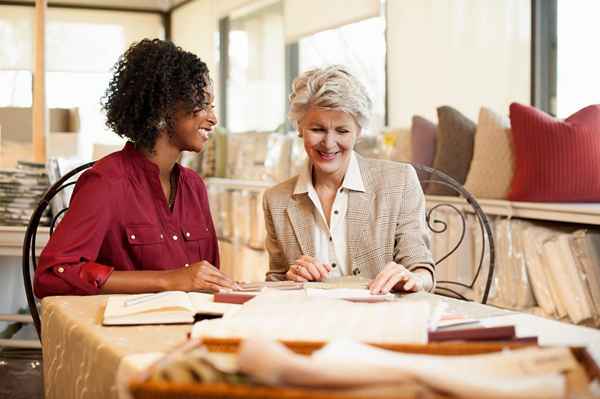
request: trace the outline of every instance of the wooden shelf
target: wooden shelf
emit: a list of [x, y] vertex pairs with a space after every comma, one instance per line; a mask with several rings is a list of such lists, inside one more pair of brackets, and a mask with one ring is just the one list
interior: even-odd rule
[[[22, 256], [22, 250], [25, 234], [27, 227], [25, 226], [0, 226], [0, 256]], [[37, 232], [36, 243], [36, 252], [39, 254], [47, 242], [49, 237], [49, 227], [40, 227]]]
[[275, 185], [276, 183], [272, 182], [262, 181], [244, 180], [221, 178], [207, 178], [206, 181], [208, 186], [217, 186], [221, 187], [225, 189], [236, 190], [244, 190], [255, 191], [260, 192], [266, 189]]
[[[528, 219], [595, 225], [600, 225], [600, 203], [550, 203], [528, 202], [514, 202], [505, 200], [477, 199], [484, 212], [488, 215], [494, 215]], [[241, 180], [222, 178], [208, 178], [206, 184], [232, 190], [240, 190], [261, 191], [276, 184], [272, 182]], [[426, 196], [428, 208], [443, 203], [450, 204], [460, 207], [466, 211], [470, 209], [465, 200], [459, 197], [447, 196]]]
[[[504, 200], [476, 199], [483, 211], [488, 215], [495, 215], [528, 219], [596, 225], [600, 225], [600, 203], [549, 203], [527, 202], [515, 202]], [[427, 202], [427, 206], [431, 207], [441, 203], [451, 204], [457, 206], [465, 206], [465, 210], [470, 209], [465, 200], [459, 197], [443, 196], [426, 196]]]

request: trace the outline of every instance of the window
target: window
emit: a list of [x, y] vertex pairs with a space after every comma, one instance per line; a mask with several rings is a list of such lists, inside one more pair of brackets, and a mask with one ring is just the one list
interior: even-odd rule
[[47, 108], [78, 108], [80, 123], [80, 145], [79, 152], [82, 157], [91, 158], [93, 144], [121, 144], [125, 141], [108, 129], [105, 125], [105, 116], [101, 109], [100, 100], [108, 86], [111, 76], [110, 72], [48, 72], [46, 82]]
[[0, 98], [0, 107], [31, 107], [32, 103], [32, 73], [28, 70], [0, 70]]
[[163, 37], [164, 31], [160, 16], [153, 14], [145, 14], [102, 11], [75, 10], [52, 8], [48, 10], [47, 39], [47, 65], [46, 94], [48, 107], [78, 107], [81, 122], [79, 143], [79, 156], [91, 159], [93, 144], [119, 144], [124, 141], [105, 127], [105, 116], [100, 103], [112, 74], [111, 69], [124, 50], [133, 42], [145, 38]]
[[225, 125], [230, 132], [259, 131], [272, 131], [285, 122], [285, 60], [283, 22], [281, 4], [277, 3], [246, 15], [231, 18], [228, 36], [229, 43], [228, 58], [229, 69], [227, 75], [226, 96], [227, 118]]
[[600, 2], [588, 0], [559, 0], [557, 6], [557, 116], [563, 118], [588, 105], [600, 103], [600, 53], [597, 49], [598, 38], [600, 37], [600, 25], [597, 18], [600, 14]]
[[381, 16], [346, 25], [336, 29], [326, 30], [299, 40], [299, 69], [300, 73], [313, 68], [334, 64], [340, 64], [346, 66], [367, 88], [374, 104], [371, 122], [365, 133], [375, 134], [380, 132], [386, 123], [386, 109], [385, 105], [386, 89], [386, 73], [385, 69], [386, 61], [385, 19]]

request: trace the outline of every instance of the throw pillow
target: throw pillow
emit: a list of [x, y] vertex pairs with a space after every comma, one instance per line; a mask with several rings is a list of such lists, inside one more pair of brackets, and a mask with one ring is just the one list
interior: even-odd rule
[[511, 129], [508, 117], [500, 115], [487, 108], [481, 108], [475, 137], [473, 157], [465, 185], [465, 189], [475, 196], [481, 198], [506, 199], [509, 193], [514, 172], [514, 161]]
[[[447, 174], [457, 180], [460, 184], [464, 184], [467, 176], [473, 155], [473, 147], [476, 128], [475, 123], [453, 108], [449, 106], [442, 106], [437, 109], [438, 119], [438, 131], [436, 143], [436, 150], [433, 167]], [[426, 194], [437, 195], [448, 195], [455, 196], [459, 194], [449, 187], [441, 184], [429, 183], [426, 189]]]
[[[411, 161], [416, 164], [432, 167], [435, 155], [436, 147], [437, 126], [430, 121], [420, 116], [416, 115], [412, 117], [411, 136], [411, 151], [412, 157]], [[420, 171], [417, 171], [420, 180], [424, 180], [428, 178], [428, 174]]]
[[510, 115], [515, 153], [515, 174], [508, 199], [516, 201], [561, 202], [600, 202], [600, 105], [592, 105], [582, 109], [564, 120], [557, 119], [531, 106], [514, 103], [510, 105]]

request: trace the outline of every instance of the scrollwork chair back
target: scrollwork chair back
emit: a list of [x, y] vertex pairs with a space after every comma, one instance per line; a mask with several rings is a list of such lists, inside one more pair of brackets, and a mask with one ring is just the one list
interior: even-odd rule
[[[38, 309], [37, 299], [34, 294], [32, 276], [37, 268], [36, 241], [37, 232], [40, 225], [40, 220], [46, 209], [50, 204], [54, 197], [68, 187], [74, 185], [76, 181], [75, 177], [83, 171], [93, 166], [94, 162], [90, 162], [73, 169], [62, 177], [47, 190], [42, 199], [33, 213], [28, 224], [23, 244], [22, 265], [23, 281], [29, 309], [38, 335], [41, 340], [41, 321]], [[52, 235], [55, 227], [59, 220], [69, 208], [67, 207], [53, 215], [50, 227], [50, 235]]]
[[[439, 170], [419, 164], [411, 163], [418, 173], [422, 187], [432, 184], [439, 184], [451, 189], [466, 201], [468, 212], [474, 215], [482, 238], [481, 250], [478, 257], [478, 264], [474, 270], [472, 281], [461, 281], [437, 280], [435, 292], [438, 294], [469, 300], [463, 293], [459, 292], [460, 288], [474, 291], [477, 284], [481, 287], [481, 299], [477, 298], [478, 302], [485, 304], [488, 299], [493, 280], [495, 263], [494, 240], [489, 220], [474, 196], [470, 193], [456, 180]], [[443, 202], [442, 197], [439, 203], [427, 207], [426, 216], [427, 225], [433, 234], [447, 234], [448, 226], [447, 222], [436, 218], [435, 213], [442, 208], [454, 212], [459, 216], [460, 228], [459, 240], [450, 246], [449, 251], [436, 260], [436, 269], [439, 270], [445, 266], [445, 262], [452, 255], [458, 255], [457, 251], [465, 242], [467, 227], [467, 218], [464, 210], [459, 209], [455, 204]], [[486, 260], [489, 265], [485, 267]]]

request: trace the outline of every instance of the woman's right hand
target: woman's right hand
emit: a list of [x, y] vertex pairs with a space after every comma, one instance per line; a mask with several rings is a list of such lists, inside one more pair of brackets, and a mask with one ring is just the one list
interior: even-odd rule
[[290, 267], [286, 274], [286, 278], [289, 280], [299, 282], [316, 281], [320, 281], [324, 280], [332, 269], [328, 263], [323, 264], [311, 257], [305, 255], [300, 258], [292, 265]]
[[200, 261], [185, 267], [168, 271], [167, 278], [167, 285], [169, 290], [176, 290], [189, 292], [194, 291], [209, 291], [220, 292], [223, 288], [232, 289], [238, 287], [234, 281], [208, 262], [204, 261]]

